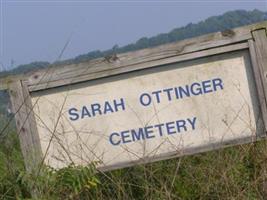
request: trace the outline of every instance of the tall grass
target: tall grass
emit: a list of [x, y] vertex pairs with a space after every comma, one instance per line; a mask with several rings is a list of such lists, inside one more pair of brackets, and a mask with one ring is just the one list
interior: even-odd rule
[[[85, 167], [71, 166], [57, 171], [44, 166], [41, 171], [38, 177], [26, 173], [17, 135], [14, 128], [10, 128], [4, 138], [1, 138], [0, 153], [0, 199], [97, 199], [101, 200], [106, 199], [149, 199], [153, 200], [158, 199], [245, 199], [266, 199], [267, 195], [267, 141], [263, 140], [255, 143], [228, 148], [210, 152], [163, 161], [113, 171], [104, 173], [96, 171], [93, 165]], [[1, 116], [1, 124], [5, 122], [5, 117]], [[33, 190], [36, 195], [31, 197]]]

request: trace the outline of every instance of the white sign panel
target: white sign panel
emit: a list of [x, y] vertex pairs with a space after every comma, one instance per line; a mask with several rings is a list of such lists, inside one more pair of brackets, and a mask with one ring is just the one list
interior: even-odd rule
[[206, 145], [211, 145], [254, 136], [264, 129], [259, 115], [260, 111], [248, 51], [241, 51], [226, 54], [175, 64], [153, 68], [87, 82], [79, 84], [32, 93], [32, 100], [43, 154], [45, 158], [45, 163], [56, 168], [63, 167], [71, 163], [85, 165], [95, 161], [99, 167], [111, 167], [130, 164], [139, 161], [156, 160], [183, 154], [183, 152]]

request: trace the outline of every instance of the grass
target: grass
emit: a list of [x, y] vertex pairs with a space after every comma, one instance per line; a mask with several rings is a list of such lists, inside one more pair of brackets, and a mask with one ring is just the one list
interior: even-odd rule
[[[266, 199], [267, 193], [267, 141], [265, 140], [250, 144], [233, 147], [205, 153], [168, 160], [103, 173], [95, 171], [94, 166], [81, 167], [77, 166], [71, 166], [57, 171], [44, 166], [41, 171], [40, 175], [36, 177], [25, 172], [24, 164], [15, 130], [11, 127], [5, 137], [1, 138], [0, 153], [0, 199], [97, 199], [101, 200], [106, 199], [154, 199], [243, 199]], [[35, 191], [36, 197], [31, 196], [31, 191]], [[1, 116], [1, 124], [3, 124], [5, 117]]]

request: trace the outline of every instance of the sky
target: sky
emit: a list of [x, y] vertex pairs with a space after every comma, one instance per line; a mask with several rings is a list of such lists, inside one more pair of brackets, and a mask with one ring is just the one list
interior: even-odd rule
[[0, 70], [9, 69], [21, 64], [26, 64], [35, 61], [44, 61], [53, 62], [57, 60], [61, 51], [69, 39], [70, 41], [61, 59], [73, 58], [78, 55], [86, 53], [93, 50], [105, 50], [111, 48], [116, 44], [120, 46], [135, 42], [142, 37], [148, 37], [167, 32], [175, 28], [183, 26], [191, 22], [196, 23], [211, 16], [223, 14], [227, 11], [239, 9], [249, 10], [258, 9], [263, 11], [267, 11], [267, 0], [220, 0], [161, 0], [127, 0], [109, 0], [103, 1], [78, 0], [74, 1], [28, 0], [0, 0]]

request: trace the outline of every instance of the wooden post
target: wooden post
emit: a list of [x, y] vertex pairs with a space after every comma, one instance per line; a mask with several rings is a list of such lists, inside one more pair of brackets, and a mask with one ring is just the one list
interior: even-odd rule
[[[252, 30], [252, 34], [254, 42], [252, 49], [254, 48], [255, 55], [254, 58], [252, 56], [252, 62], [256, 63], [259, 69], [260, 75], [261, 76], [255, 78], [258, 83], [260, 80], [264, 92], [264, 96], [265, 102], [261, 102], [262, 111], [263, 115], [263, 119], [265, 124], [265, 130], [267, 130], [267, 126], [266, 122], [267, 120], [266, 113], [267, 85], [267, 33], [266, 28], [261, 28], [263, 29], [257, 29], [253, 31]], [[265, 180], [264, 180], [262, 185], [264, 193], [267, 191], [267, 181]], [[261, 99], [261, 95], [259, 95], [260, 97]], [[266, 136], [266, 131], [265, 134]]]
[[31, 101], [30, 96], [28, 89], [25, 84], [21, 81], [16, 81], [11, 83], [9, 87], [9, 91], [10, 97], [12, 103], [12, 107], [15, 118], [21, 148], [24, 159], [26, 170], [31, 173], [35, 171], [41, 162], [42, 156], [40, 141], [37, 130], [35, 119], [33, 113]]
[[266, 102], [267, 96], [267, 39], [266, 30], [267, 29], [263, 28], [261, 29], [257, 29], [252, 31], [252, 33], [253, 39], [248, 41], [252, 64], [255, 76], [256, 83], [259, 95], [264, 124], [265, 124], [265, 133], [262, 134], [262, 136], [266, 136], [267, 124], [267, 100]]

